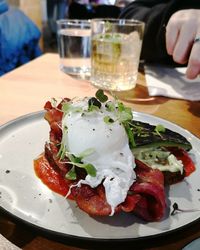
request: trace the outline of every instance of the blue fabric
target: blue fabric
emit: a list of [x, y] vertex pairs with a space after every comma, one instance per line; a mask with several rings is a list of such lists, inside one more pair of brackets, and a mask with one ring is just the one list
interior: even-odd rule
[[15, 68], [35, 58], [40, 55], [41, 55], [41, 51], [38, 45], [38, 43], [40, 36], [40, 31], [36, 26], [23, 12], [18, 9], [14, 8], [9, 8], [9, 10], [0, 15], [0, 75], [10, 71]]
[[0, 14], [1, 14], [8, 10], [8, 5], [6, 1], [4, 0], [0, 0]]

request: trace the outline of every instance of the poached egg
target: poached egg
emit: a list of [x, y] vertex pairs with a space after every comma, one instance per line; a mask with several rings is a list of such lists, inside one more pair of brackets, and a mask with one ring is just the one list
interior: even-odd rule
[[[105, 104], [102, 104], [100, 109], [87, 112], [88, 108], [88, 98], [83, 98], [85, 99], [75, 101], [71, 103], [71, 109], [63, 116], [62, 125], [63, 129], [67, 127], [67, 133], [63, 133], [62, 141], [68, 152], [77, 157], [87, 150], [92, 149], [92, 153], [86, 156], [82, 160], [83, 163], [90, 163], [96, 168], [96, 176], [94, 177], [88, 174], [85, 179], [79, 181], [76, 185], [86, 184], [94, 188], [102, 183], [105, 189], [106, 200], [111, 207], [111, 215], [113, 215], [116, 207], [126, 199], [127, 193], [130, 187], [136, 178], [135, 171], [134, 173], [135, 162], [134, 157], [130, 149], [128, 137], [124, 127], [117, 119], [116, 113], [107, 110]], [[104, 119], [107, 115], [115, 121], [111, 123], [106, 123]], [[78, 112], [73, 110], [82, 110], [82, 112]]]

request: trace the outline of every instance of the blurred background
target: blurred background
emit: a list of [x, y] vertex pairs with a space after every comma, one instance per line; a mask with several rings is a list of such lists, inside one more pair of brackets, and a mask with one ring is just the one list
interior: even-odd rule
[[0, 76], [37, 57], [44, 53], [50, 52], [57, 53], [56, 21], [56, 20], [65, 18], [76, 19], [109, 18], [118, 18], [122, 7], [123, 7], [127, 4], [129, 0], [0, 0], [0, 58]]
[[121, 1], [115, 2], [115, 0], [92, 0], [94, 1], [84, 0], [77, 1], [69, 0], [7, 0], [8, 4], [12, 6], [16, 7], [22, 10], [37, 26], [41, 32], [41, 36], [40, 45], [43, 52], [57, 52], [56, 31], [56, 20], [66, 18], [89, 19], [93, 18], [106, 17], [113, 17], [117, 18], [119, 15], [121, 7], [127, 2]]

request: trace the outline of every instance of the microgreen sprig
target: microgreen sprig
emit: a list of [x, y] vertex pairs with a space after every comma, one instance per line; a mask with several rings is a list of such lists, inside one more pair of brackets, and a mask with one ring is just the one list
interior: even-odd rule
[[60, 145], [59, 152], [58, 150], [57, 157], [61, 160], [63, 160], [65, 156], [66, 151], [66, 147], [64, 143], [64, 138], [65, 138], [68, 131], [68, 129], [65, 125], [62, 132], [63, 133], [62, 138]]
[[113, 102], [109, 101], [105, 104], [105, 106], [107, 110], [107, 111], [111, 112], [115, 112], [116, 110], [115, 104]]
[[131, 149], [135, 147], [136, 147], [135, 139], [134, 138], [134, 134], [129, 122], [125, 122], [124, 125], [126, 131], [129, 141], [130, 147]]
[[97, 91], [95, 95], [98, 100], [102, 103], [106, 102], [108, 99], [108, 98], [104, 93], [102, 89], [101, 89], [97, 90]]
[[82, 162], [83, 158], [93, 153], [94, 151], [93, 149], [89, 148], [77, 156], [74, 155], [68, 152], [65, 152], [65, 153], [67, 157], [70, 161], [65, 162], [74, 166], [68, 172], [65, 176], [67, 179], [74, 180], [77, 178], [75, 168], [75, 166], [81, 168], [85, 169], [88, 175], [95, 177], [96, 175], [96, 169], [92, 164], [88, 163], [84, 163]]
[[191, 208], [193, 209], [183, 209], [179, 208], [178, 204], [175, 202], [172, 207], [173, 207], [173, 209], [170, 215], [172, 215], [172, 216], [179, 212], [193, 212], [200, 211], [199, 209]]
[[105, 116], [104, 118], [104, 122], [107, 124], [110, 124], [116, 122], [109, 116]]
[[66, 173], [65, 178], [69, 180], [76, 180], [77, 178], [76, 171], [75, 170], [75, 166], [71, 166], [73, 167]]
[[51, 98], [51, 103], [52, 107], [56, 108], [57, 106], [57, 100], [55, 98]]
[[119, 102], [117, 104], [118, 110], [117, 114], [119, 122], [121, 122], [123, 125], [126, 131], [127, 135], [129, 139], [130, 148], [132, 148], [136, 146], [134, 138], [134, 134], [132, 129], [130, 125], [131, 122], [133, 118], [133, 116], [131, 108], [125, 106], [123, 103]]
[[76, 106], [78, 107], [71, 106], [73, 105], [69, 102], [64, 102], [62, 105], [62, 112], [65, 114], [69, 112], [70, 112], [70, 111], [75, 113], [76, 112], [82, 112], [82, 107], [80, 107]]
[[[93, 165], [89, 163], [85, 164], [81, 163], [67, 162], [65, 163], [72, 164], [74, 168], [74, 166], [85, 169], [88, 175], [92, 176], [93, 177], [97, 176], [96, 175], [96, 169]], [[71, 178], [70, 170], [65, 177], [67, 178], [67, 176], [70, 176]], [[75, 170], [73, 170], [73, 177], [76, 176]]]
[[160, 136], [161, 137], [162, 137], [161, 133], [164, 133], [166, 130], [164, 126], [160, 124], [158, 124], [155, 128], [155, 130], [154, 130], [156, 134]]
[[123, 103], [119, 102], [118, 103], [118, 115], [117, 113], [119, 121], [120, 122], [124, 123], [123, 122], [131, 121], [133, 118], [132, 112], [131, 108], [125, 106]]

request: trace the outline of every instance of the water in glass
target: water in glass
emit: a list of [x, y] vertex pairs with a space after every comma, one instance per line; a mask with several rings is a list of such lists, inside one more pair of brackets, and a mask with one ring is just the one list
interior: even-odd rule
[[90, 74], [90, 29], [81, 29], [72, 28], [68, 29], [62, 29], [58, 31], [58, 48], [60, 56], [61, 63], [60, 66], [63, 71], [68, 74], [75, 75], [79, 75], [83, 74], [85, 75]]

